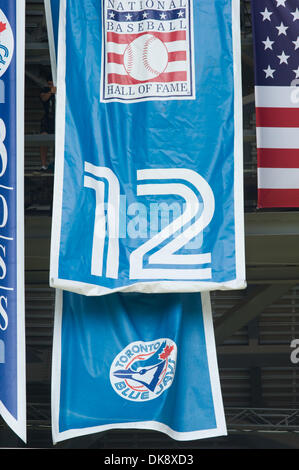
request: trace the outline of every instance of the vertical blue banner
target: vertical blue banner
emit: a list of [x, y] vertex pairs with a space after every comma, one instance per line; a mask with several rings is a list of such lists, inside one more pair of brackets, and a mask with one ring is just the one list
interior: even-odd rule
[[26, 441], [26, 407], [25, 350], [24, 266], [24, 148], [24, 56], [25, 34], [25, 0], [0, 0], [0, 415], [22, 440]]
[[221, 289], [240, 289], [246, 287], [245, 276], [243, 189], [243, 152], [239, 0], [149, 0], [142, 2], [107, 0], [61, 0], [58, 52], [56, 146], [50, 276], [50, 286], [90, 296], [122, 292], [164, 293], [169, 292], [197, 292]]
[[197, 294], [157, 294], [152, 296], [138, 293], [126, 294], [118, 293], [107, 296], [88, 297], [64, 291], [57, 290], [53, 350], [52, 383], [52, 431], [54, 443], [79, 436], [115, 429], [149, 429], [162, 432], [179, 442], [226, 435], [226, 427], [219, 378], [209, 293]]

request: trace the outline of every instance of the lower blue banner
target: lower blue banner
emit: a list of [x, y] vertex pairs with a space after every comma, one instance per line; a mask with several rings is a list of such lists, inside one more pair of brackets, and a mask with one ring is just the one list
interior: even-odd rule
[[70, 438], [113, 429], [146, 429], [160, 431], [177, 440], [191, 440], [226, 435], [226, 427], [219, 378], [209, 293], [148, 295], [144, 294], [115, 294], [98, 297], [87, 297], [57, 289], [54, 334], [52, 380], [52, 430], [54, 443]]

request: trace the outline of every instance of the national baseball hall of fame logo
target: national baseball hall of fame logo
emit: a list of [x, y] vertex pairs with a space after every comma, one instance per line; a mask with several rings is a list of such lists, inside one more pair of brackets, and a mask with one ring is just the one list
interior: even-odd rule
[[164, 338], [149, 342], [138, 341], [131, 343], [118, 354], [113, 361], [110, 370], [110, 381], [113, 388], [118, 395], [127, 400], [137, 402], [143, 402], [152, 400], [158, 397], [162, 394], [172, 385], [175, 375], [177, 355], [177, 347], [174, 341], [168, 338]]
[[192, 0], [104, 0], [103, 17], [102, 73], [101, 82], [101, 101], [137, 102], [144, 100], [195, 99], [194, 84], [194, 68]]

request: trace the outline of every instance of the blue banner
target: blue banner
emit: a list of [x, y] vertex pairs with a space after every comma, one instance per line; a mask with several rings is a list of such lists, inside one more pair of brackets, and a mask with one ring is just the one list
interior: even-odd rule
[[54, 334], [52, 380], [52, 431], [54, 443], [79, 436], [114, 429], [148, 429], [160, 431], [177, 440], [189, 440], [226, 435], [226, 428], [219, 380], [209, 293], [197, 294], [159, 294], [152, 296], [137, 293], [90, 297], [57, 290]]
[[57, 59], [58, 49], [57, 51], [58, 43], [58, 34], [59, 18], [59, 14], [60, 0], [44, 0], [44, 3], [46, 18], [48, 37], [50, 55], [52, 74], [53, 82], [56, 87], [57, 81]]
[[116, 292], [190, 292], [220, 289], [239, 289], [245, 287], [243, 200], [242, 119], [239, 13], [239, 0], [150, 0], [134, 2], [127, 0], [104, 0], [100, 2], [89, 0], [61, 0], [58, 57], [55, 184], [53, 213], [50, 278], [50, 286], [92, 296]]
[[26, 391], [25, 368], [25, 327], [24, 288], [24, 163], [24, 55], [25, 33], [25, 2], [21, 0], [0, 0], [0, 160], [0, 304], [0, 413], [3, 418], [19, 437], [26, 441]]

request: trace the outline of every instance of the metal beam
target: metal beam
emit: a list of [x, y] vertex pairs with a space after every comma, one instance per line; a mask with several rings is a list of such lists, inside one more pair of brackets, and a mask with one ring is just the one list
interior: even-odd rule
[[298, 368], [298, 366], [291, 363], [290, 356], [292, 350], [289, 345], [267, 345], [245, 346], [232, 346], [217, 346], [218, 365], [220, 369], [231, 368], [251, 368], [260, 366], [261, 367], [277, 367]]
[[258, 212], [245, 214], [246, 252], [246, 276], [249, 283], [261, 283], [266, 284], [274, 283], [299, 282], [299, 211], [285, 212], [269, 212], [258, 211]]
[[33, 145], [50, 144], [54, 145], [55, 141], [55, 135], [53, 134], [26, 134], [25, 137], [25, 143], [29, 145]]
[[262, 210], [252, 213], [245, 214], [245, 221], [246, 235], [250, 236], [265, 235], [290, 235], [299, 236], [299, 208], [298, 211], [281, 211], [277, 212], [273, 211], [269, 212], [264, 212]]
[[281, 284], [283, 283], [288, 284], [299, 283], [299, 266], [286, 266], [278, 265], [276, 266], [271, 265], [267, 266], [246, 266], [246, 275], [248, 284], [263, 284], [267, 283], [276, 284]]
[[[264, 431], [271, 431], [275, 432], [282, 431], [289, 431], [298, 432], [299, 428], [299, 409], [287, 409], [267, 408], [258, 407], [254, 408], [225, 408], [226, 413], [227, 425], [230, 430], [237, 429]], [[297, 446], [299, 445], [299, 441], [297, 436]]]
[[217, 344], [222, 344], [226, 339], [230, 338], [233, 334], [252, 320], [262, 313], [265, 308], [273, 303], [292, 288], [296, 284], [274, 284], [276, 285], [256, 286], [242, 302], [231, 309], [218, 319], [215, 323], [215, 335]]

